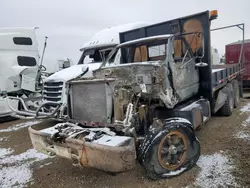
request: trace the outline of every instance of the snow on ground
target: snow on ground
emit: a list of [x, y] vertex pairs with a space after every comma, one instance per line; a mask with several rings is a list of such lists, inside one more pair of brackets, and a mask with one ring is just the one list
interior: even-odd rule
[[44, 159], [48, 158], [48, 156], [44, 154], [38, 152], [34, 149], [30, 149], [25, 152], [18, 155], [14, 155], [10, 156], [7, 158], [2, 159], [0, 163], [0, 164], [2, 163], [6, 163], [21, 162], [25, 160], [28, 160], [33, 159], [33, 161], [43, 160]]
[[7, 137], [3, 136], [5, 137], [0, 137], [0, 142], [4, 142], [8, 141], [9, 136]]
[[51, 164], [53, 163], [51, 162], [50, 162], [40, 165], [40, 168], [42, 168]]
[[2, 188], [13, 187], [19, 188], [20, 187], [24, 187], [26, 183], [28, 183], [32, 177], [32, 173], [29, 168], [29, 165], [27, 164], [20, 164], [22, 165], [14, 166], [10, 166], [1, 168], [0, 173], [0, 185]]
[[243, 123], [242, 125], [245, 127], [249, 126], [250, 124], [250, 115]]
[[0, 132], [7, 132], [16, 131], [23, 128], [36, 124], [40, 123], [42, 121], [36, 120], [34, 121], [30, 121], [14, 125], [14, 126], [9, 127], [6, 129], [0, 129]]
[[242, 113], [246, 112], [250, 112], [250, 103], [247, 104], [240, 109], [240, 110]]
[[[250, 112], [250, 103], [247, 104], [240, 109], [241, 113]], [[250, 115], [243, 123], [242, 125], [245, 127], [249, 126], [250, 124]]]
[[[250, 134], [244, 131], [240, 131], [234, 136], [237, 138], [243, 139], [250, 140]], [[242, 113], [246, 112], [250, 112], [250, 103], [249, 103], [240, 109]], [[248, 116], [248, 117], [242, 124], [243, 127], [246, 127], [250, 125], [250, 116]]]
[[233, 187], [237, 186], [235, 179], [230, 173], [231, 169], [233, 169], [234, 168], [232, 164], [230, 164], [229, 159], [225, 156], [219, 153], [216, 153], [212, 155], [202, 155], [197, 163], [197, 164], [201, 169], [201, 170], [196, 179], [195, 184], [199, 186], [199, 187], [206, 188], [226, 187], [231, 186]]
[[250, 136], [247, 132], [241, 131], [237, 133], [236, 136], [238, 138], [243, 139], [250, 140]]
[[[0, 159], [3, 160], [1, 158], [14, 152], [13, 151], [11, 148], [0, 148]], [[0, 163], [1, 165], [1, 161]]]
[[32, 171], [30, 167], [34, 162], [43, 160], [47, 158], [48, 158], [48, 156], [37, 152], [35, 149], [30, 149], [25, 152], [17, 155], [12, 155], [4, 158], [2, 155], [0, 158], [0, 187], [6, 188], [9, 187], [24, 187], [26, 183], [30, 182], [32, 179]]

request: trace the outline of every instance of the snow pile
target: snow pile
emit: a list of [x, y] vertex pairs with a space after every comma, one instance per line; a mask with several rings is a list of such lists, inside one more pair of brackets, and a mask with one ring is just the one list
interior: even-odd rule
[[[11, 148], [9, 148], [5, 149], [7, 148], [0, 148], [0, 159], [6, 155], [8, 155], [14, 152], [13, 151]], [[0, 163], [1, 165], [1, 161]]]
[[243, 139], [250, 140], [250, 135], [247, 133], [243, 131], [241, 131], [237, 133], [236, 136], [238, 138]]
[[196, 179], [195, 184], [196, 184], [203, 188], [213, 188], [220, 187], [237, 186], [235, 179], [230, 173], [231, 169], [233, 169], [233, 167], [229, 162], [228, 158], [220, 154], [216, 153], [217, 154], [210, 155], [206, 155], [200, 156], [200, 158], [197, 164], [201, 169], [201, 170]]
[[10, 127], [6, 129], [0, 129], [0, 132], [7, 132], [16, 131], [23, 128], [33, 125], [40, 123], [42, 122], [38, 120], [34, 120], [36, 121], [30, 121], [18, 124]]
[[30, 169], [30, 165], [37, 161], [43, 160], [47, 158], [48, 158], [48, 156], [37, 152], [36, 151], [35, 149], [30, 149], [25, 152], [18, 155], [13, 155], [5, 158], [1, 157], [0, 158], [0, 187], [22, 187], [32, 179], [32, 170]]

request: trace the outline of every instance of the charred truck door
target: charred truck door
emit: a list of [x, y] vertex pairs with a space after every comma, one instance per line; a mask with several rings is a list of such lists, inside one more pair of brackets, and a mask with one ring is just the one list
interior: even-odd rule
[[[120, 33], [120, 39], [121, 43], [141, 38], [159, 35], [168, 34], [186, 34], [184, 37], [191, 47], [193, 54], [201, 57], [198, 61], [196, 58], [196, 63], [204, 62], [208, 65], [199, 69], [199, 92], [198, 95], [203, 96], [209, 100], [211, 104], [213, 97], [212, 87], [211, 80], [211, 62], [210, 55], [211, 51], [210, 46], [210, 23], [211, 19], [209, 10], [204, 12], [193, 15], [181, 18], [176, 19], [169, 21], [156, 24], [129, 31]], [[178, 51], [177, 49], [180, 47], [180, 41], [176, 40], [175, 43], [175, 50]], [[194, 82], [198, 81], [197, 80], [196, 76], [194, 76]], [[197, 72], [198, 70], [190, 70], [189, 71]], [[188, 34], [193, 32], [195, 34]], [[196, 34], [200, 32], [200, 35]]]

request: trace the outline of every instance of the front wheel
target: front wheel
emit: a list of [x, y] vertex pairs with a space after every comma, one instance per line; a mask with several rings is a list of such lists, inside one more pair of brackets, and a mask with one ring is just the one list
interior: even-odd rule
[[185, 122], [181, 122], [180, 119], [174, 120], [169, 121], [166, 121], [164, 126], [156, 131], [157, 130], [150, 128], [140, 148], [140, 156], [144, 166], [148, 175], [151, 179], [155, 179], [166, 178], [176, 176], [189, 169], [193, 167], [196, 163], [200, 155], [200, 146], [199, 142], [196, 137], [193, 129], [190, 124]]

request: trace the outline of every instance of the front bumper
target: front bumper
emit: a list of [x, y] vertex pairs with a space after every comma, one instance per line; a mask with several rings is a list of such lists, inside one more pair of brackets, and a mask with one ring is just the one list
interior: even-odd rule
[[109, 146], [101, 144], [94, 143], [72, 138], [67, 138], [62, 142], [56, 142], [52, 140], [52, 134], [42, 132], [38, 124], [29, 127], [29, 132], [32, 143], [34, 148], [39, 151], [48, 155], [55, 155], [72, 160], [74, 165], [77, 165], [91, 167], [105, 171], [112, 172], [121, 172], [126, 171], [131, 169], [135, 167], [136, 156], [135, 143], [133, 137], [126, 141], [126, 143], [121, 146]]

